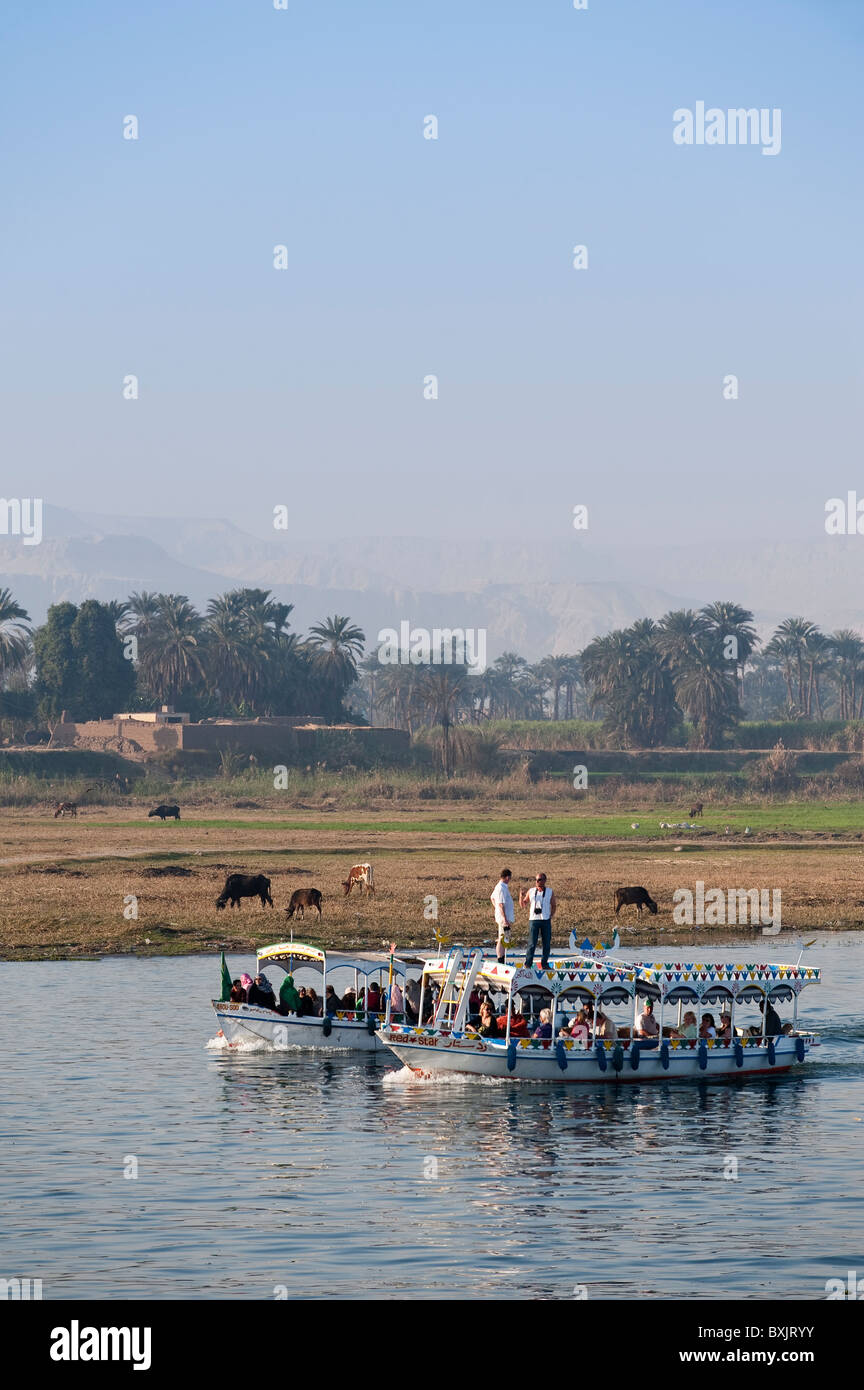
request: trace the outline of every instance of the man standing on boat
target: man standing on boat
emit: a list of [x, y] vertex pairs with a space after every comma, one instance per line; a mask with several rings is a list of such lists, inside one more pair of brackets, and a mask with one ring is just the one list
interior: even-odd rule
[[536, 876], [534, 888], [520, 891], [520, 906], [529, 906], [529, 939], [525, 962], [526, 968], [531, 968], [539, 934], [541, 941], [541, 968], [546, 969], [551, 948], [551, 936], [552, 918], [558, 908], [554, 893], [547, 885], [546, 874], [540, 873]]
[[499, 963], [505, 963], [505, 952], [514, 918], [514, 905], [510, 890], [511, 871], [505, 867], [500, 874], [498, 883], [490, 896], [490, 900], [493, 904], [497, 931], [496, 954]]

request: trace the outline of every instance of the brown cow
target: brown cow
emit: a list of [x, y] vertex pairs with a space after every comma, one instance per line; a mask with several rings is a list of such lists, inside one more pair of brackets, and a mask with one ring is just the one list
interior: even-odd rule
[[698, 816], [703, 816], [704, 803], [700, 802], [696, 802], [690, 809], [689, 816], [692, 819]]
[[77, 819], [77, 803], [57, 802], [53, 817], [56, 818], [69, 814]]
[[365, 862], [351, 867], [348, 879], [342, 882], [345, 896], [349, 894], [355, 883], [359, 884], [361, 895], [365, 886], [367, 892], [375, 894], [372, 864]]
[[320, 920], [321, 915], [322, 893], [317, 888], [294, 890], [289, 901], [289, 905], [285, 910], [289, 919], [293, 918], [296, 913], [299, 919], [305, 917], [305, 907], [317, 908]]

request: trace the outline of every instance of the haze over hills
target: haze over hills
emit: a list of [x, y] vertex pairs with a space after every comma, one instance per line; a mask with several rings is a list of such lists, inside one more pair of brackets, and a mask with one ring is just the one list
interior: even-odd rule
[[566, 540], [544, 539], [535, 545], [524, 537], [432, 538], [357, 536], [327, 542], [279, 531], [264, 540], [219, 519], [101, 516], [45, 507], [42, 544], [26, 547], [18, 537], [0, 537], [0, 584], [9, 587], [37, 623], [43, 620], [49, 604], [63, 600], [123, 598], [136, 589], [183, 592], [199, 607], [216, 594], [242, 583], [270, 588], [280, 600], [293, 603], [292, 626], [299, 632], [333, 611], [347, 614], [364, 628], [371, 645], [380, 629], [407, 621], [416, 626], [486, 628], [488, 659], [512, 649], [533, 660], [548, 653], [580, 650], [591, 637], [640, 618], [721, 598], [738, 601], [753, 609], [763, 635], [784, 617], [801, 613], [826, 629], [864, 626], [864, 610], [858, 598], [864, 579], [864, 537], [823, 537], [809, 543], [779, 542], [759, 546], [705, 543], [670, 548], [597, 546], [584, 532]]

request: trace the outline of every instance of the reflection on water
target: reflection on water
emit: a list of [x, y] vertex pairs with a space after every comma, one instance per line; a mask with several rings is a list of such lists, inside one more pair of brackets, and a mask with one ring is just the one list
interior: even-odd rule
[[[593, 1297], [825, 1297], [824, 1280], [863, 1264], [861, 1202], [855, 1191], [864, 1116], [864, 1029], [858, 983], [864, 973], [864, 936], [822, 939], [810, 957], [825, 970], [827, 984], [805, 991], [803, 1017], [824, 1034], [818, 1061], [795, 1076], [743, 1083], [580, 1088], [463, 1080], [420, 1082], [397, 1065], [313, 1054], [207, 1052], [214, 1027], [207, 1000], [219, 977], [214, 959], [49, 963], [4, 967], [17, 1008], [0, 1025], [5, 1031], [4, 1161], [0, 1179], [0, 1275], [42, 1277], [46, 1297], [271, 1297], [279, 1284], [292, 1296], [381, 1297], [571, 1297], [578, 1283]], [[130, 1154], [138, 1160], [138, 1179], [122, 1177]]]

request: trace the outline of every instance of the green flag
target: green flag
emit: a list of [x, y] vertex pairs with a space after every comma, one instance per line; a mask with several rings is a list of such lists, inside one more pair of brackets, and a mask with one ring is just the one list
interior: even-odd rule
[[221, 955], [221, 1001], [226, 1002], [230, 1000], [232, 986], [232, 982], [223, 951]]

